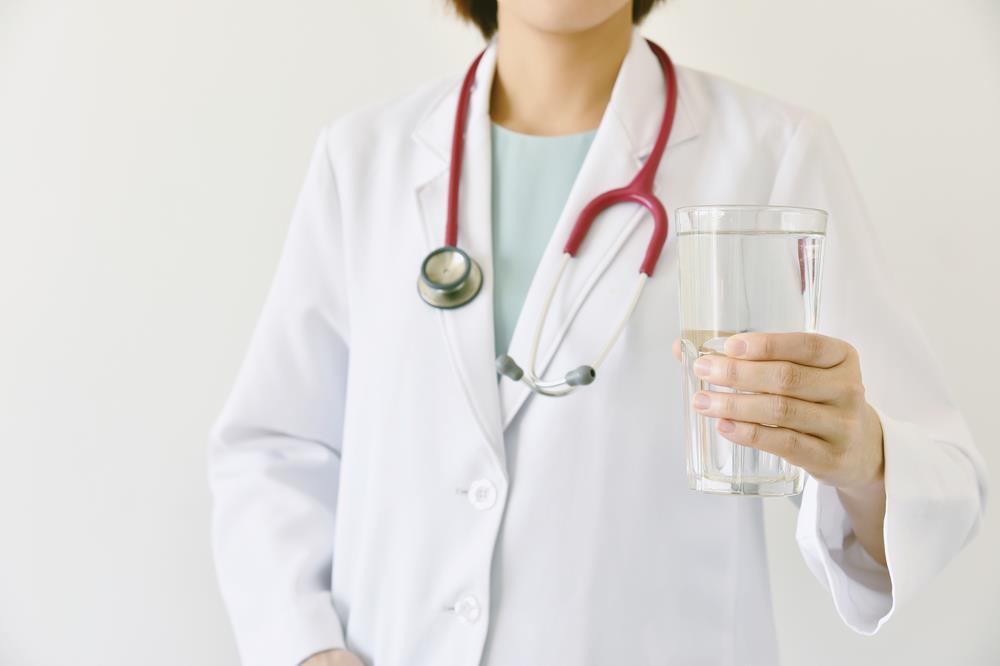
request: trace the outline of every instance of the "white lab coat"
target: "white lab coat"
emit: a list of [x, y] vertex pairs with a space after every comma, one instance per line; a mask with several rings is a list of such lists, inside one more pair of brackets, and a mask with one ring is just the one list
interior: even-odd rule
[[[481, 264], [486, 282], [476, 301], [455, 311], [433, 310], [419, 299], [415, 285], [421, 260], [443, 241], [450, 143], [459, 78], [429, 85], [401, 99], [352, 113], [327, 125], [317, 142], [275, 277], [231, 395], [211, 431], [210, 477], [215, 499], [214, 548], [222, 590], [246, 666], [293, 666], [315, 651], [345, 645], [373, 666], [485, 666], [647, 664], [772, 665], [777, 662], [760, 499], [704, 495], [686, 488], [679, 368], [669, 349], [678, 332], [676, 241], [672, 227], [662, 257], [627, 328], [593, 384], [561, 399], [538, 396], [494, 372], [488, 95], [496, 61], [493, 42], [480, 63], [471, 100], [460, 204], [460, 245]], [[820, 207], [830, 212], [820, 331], [848, 340], [859, 349], [867, 392], [883, 423], [885, 445], [887, 571], [870, 560], [854, 540], [835, 490], [807, 480], [796, 532], [804, 557], [849, 627], [871, 634], [949, 560], [977, 530], [986, 492], [985, 470], [922, 335], [887, 283], [861, 199], [831, 129], [821, 117], [706, 73], [679, 66], [677, 118], [655, 184], [667, 208], [710, 203], [771, 203]], [[514, 359], [522, 360], [570, 226], [589, 197], [630, 180], [655, 140], [665, 93], [659, 64], [636, 31], [597, 133], [535, 275], [510, 345]], [[593, 357], [628, 301], [651, 228], [640, 208], [624, 204], [599, 217], [562, 283], [543, 340], [539, 366], [560, 373]]]

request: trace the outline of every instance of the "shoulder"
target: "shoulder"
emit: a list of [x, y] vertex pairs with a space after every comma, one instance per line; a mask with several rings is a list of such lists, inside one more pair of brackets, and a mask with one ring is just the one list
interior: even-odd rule
[[749, 148], [765, 149], [769, 152], [784, 153], [797, 137], [831, 131], [828, 120], [824, 115], [806, 107], [783, 100], [771, 94], [734, 81], [726, 77], [687, 66], [677, 66], [678, 84], [681, 98], [687, 97], [685, 108], [694, 116], [693, 120], [706, 135], [717, 136], [726, 141], [726, 145], [745, 145]]
[[333, 162], [344, 161], [355, 165], [367, 158], [383, 155], [388, 157], [399, 156], [412, 142], [413, 133], [428, 113], [458, 88], [461, 82], [460, 76], [450, 75], [424, 83], [408, 93], [384, 101], [364, 105], [328, 121], [323, 128], [324, 142]]
[[[717, 138], [729, 148], [742, 146], [752, 152], [765, 152], [780, 156], [789, 149], [795, 139], [823, 134], [832, 136], [832, 130], [825, 115], [720, 75], [684, 65], [676, 65], [681, 102], [678, 112], [687, 113], [703, 135]], [[380, 157], [392, 160], [401, 159], [414, 144], [413, 137], [416, 129], [432, 110], [454, 95], [461, 82], [461, 75], [453, 74], [427, 82], [407, 93], [387, 100], [362, 106], [330, 120], [322, 127], [323, 141], [332, 163], [350, 165], [355, 169]]]

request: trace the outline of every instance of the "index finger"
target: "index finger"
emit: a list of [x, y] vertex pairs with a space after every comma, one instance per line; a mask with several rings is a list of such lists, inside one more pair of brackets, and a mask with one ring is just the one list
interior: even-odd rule
[[829, 368], [839, 365], [849, 357], [852, 347], [843, 340], [815, 333], [805, 333], [799, 332], [779, 333], [753, 332], [736, 334], [729, 337], [724, 346], [724, 353], [728, 356], [750, 360], [781, 360], [814, 367]]

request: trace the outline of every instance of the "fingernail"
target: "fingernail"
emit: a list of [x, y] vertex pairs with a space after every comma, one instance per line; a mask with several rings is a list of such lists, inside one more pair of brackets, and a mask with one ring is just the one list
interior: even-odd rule
[[693, 367], [694, 374], [699, 377], [708, 377], [712, 372], [712, 361], [707, 357], [701, 357], [694, 362]]
[[720, 420], [718, 423], [718, 430], [723, 433], [732, 433], [735, 429], [735, 425], [732, 421], [726, 420]]
[[711, 404], [711, 398], [706, 394], [702, 392], [696, 392], [693, 397], [693, 404], [696, 409], [704, 409], [708, 408]]
[[745, 354], [747, 350], [747, 345], [745, 341], [741, 339], [734, 339], [730, 338], [725, 342], [724, 349], [727, 356], [741, 356]]

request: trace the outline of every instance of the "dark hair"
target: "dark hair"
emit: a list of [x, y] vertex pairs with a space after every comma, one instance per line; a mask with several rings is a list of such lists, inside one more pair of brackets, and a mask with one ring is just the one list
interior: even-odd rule
[[[497, 0], [447, 0], [461, 17], [476, 24], [483, 35], [488, 39], [497, 31]], [[637, 24], [650, 12], [654, 5], [663, 0], [632, 0], [633, 23]]]

